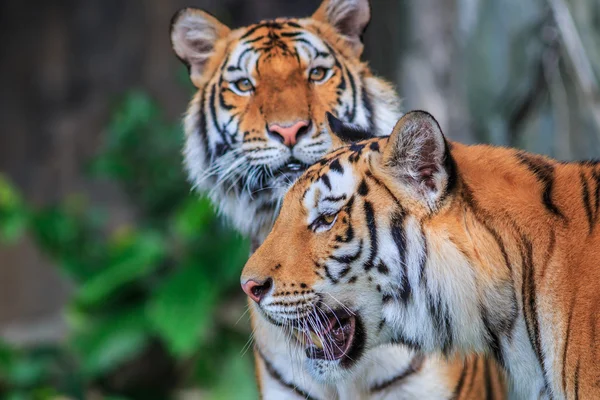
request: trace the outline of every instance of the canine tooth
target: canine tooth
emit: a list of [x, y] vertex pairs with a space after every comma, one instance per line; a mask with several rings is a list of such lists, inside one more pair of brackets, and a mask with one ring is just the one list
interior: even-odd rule
[[294, 331], [294, 334], [299, 342], [303, 345], [307, 344], [306, 343], [306, 338], [304, 334], [302, 332], [298, 331]]
[[310, 333], [310, 337], [313, 343], [317, 348], [322, 349], [323, 349], [323, 344], [317, 334], [311, 331]]

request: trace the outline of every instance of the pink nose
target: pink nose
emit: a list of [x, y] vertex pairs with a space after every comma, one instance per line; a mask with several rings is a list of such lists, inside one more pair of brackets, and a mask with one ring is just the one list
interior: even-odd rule
[[241, 284], [243, 291], [253, 300], [258, 304], [262, 298], [271, 290], [272, 286], [272, 280], [273, 279], [269, 278], [261, 283], [251, 279]]
[[303, 134], [307, 132], [309, 127], [310, 123], [309, 121], [299, 121], [290, 126], [283, 126], [276, 124], [272, 124], [268, 126], [269, 133], [275, 136], [280, 140], [282, 140], [285, 145], [290, 147], [294, 146], [297, 142], [298, 138]]

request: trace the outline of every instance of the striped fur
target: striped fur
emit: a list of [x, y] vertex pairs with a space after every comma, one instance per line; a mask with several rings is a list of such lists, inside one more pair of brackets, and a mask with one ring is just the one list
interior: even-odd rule
[[[599, 162], [565, 163], [516, 150], [482, 145], [468, 146], [446, 141], [435, 119], [425, 112], [410, 112], [400, 119], [389, 138], [370, 139], [335, 151], [307, 171], [289, 191], [271, 234], [246, 265], [242, 280], [270, 275], [275, 291], [280, 283], [301, 280], [308, 289], [326, 299], [325, 293], [345, 304], [378, 329], [373, 331], [368, 343], [373, 346], [391, 341], [428, 353], [439, 353], [451, 356], [474, 353], [487, 354], [506, 367], [516, 399], [600, 399], [599, 341], [596, 336], [600, 323], [596, 308], [600, 302], [600, 168]], [[274, 263], [281, 265], [276, 272], [267, 270]], [[352, 253], [352, 263], [339, 262]]]
[[[279, 19], [231, 30], [205, 12], [191, 9], [182, 10], [173, 19], [171, 36], [175, 53], [189, 68], [191, 80], [198, 90], [191, 102], [185, 117], [185, 164], [190, 179], [198, 190], [209, 193], [216, 207], [240, 232], [250, 235], [259, 244], [271, 228], [281, 200], [288, 185], [298, 175], [281, 173], [281, 169], [292, 157], [308, 165], [319, 159], [332, 148], [341, 145], [340, 139], [328, 133], [326, 113], [331, 112], [370, 136], [387, 134], [400, 115], [399, 102], [390, 85], [371, 74], [366, 64], [360, 61], [362, 46], [360, 36], [369, 20], [368, 0], [330, 0], [324, 2], [312, 17], [303, 19]], [[494, 365], [491, 372], [481, 359], [451, 361], [425, 358], [401, 345], [382, 346], [366, 352], [352, 368], [339, 368], [333, 363], [316, 378], [305, 356], [291, 350], [287, 340], [281, 341], [286, 332], [269, 321], [251, 304], [251, 312], [256, 344], [255, 354], [257, 377], [263, 399], [291, 398], [340, 399], [365, 398], [382, 399], [450, 398], [455, 390], [461, 393], [482, 393], [490, 387], [501, 387]], [[293, 149], [288, 149], [270, 136], [266, 127], [272, 123], [290, 123], [301, 119], [310, 119], [313, 131], [303, 137]], [[314, 65], [327, 67], [330, 74], [324, 82], [316, 84], [307, 81], [307, 73]], [[255, 89], [249, 93], [236, 91], [235, 80], [249, 77]], [[469, 398], [467, 394], [456, 398]]]

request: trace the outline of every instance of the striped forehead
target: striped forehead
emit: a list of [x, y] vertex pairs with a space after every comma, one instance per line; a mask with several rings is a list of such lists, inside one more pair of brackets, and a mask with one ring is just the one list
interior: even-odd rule
[[346, 157], [337, 157], [332, 160], [313, 181], [305, 191], [302, 198], [303, 206], [307, 213], [308, 218], [307, 223], [309, 224], [322, 214], [336, 214], [352, 195], [356, 188], [357, 177], [355, 175], [355, 169]]
[[302, 191], [301, 200], [302, 205], [306, 210], [310, 219], [315, 217], [315, 213], [319, 215], [326, 211], [336, 212], [340, 209], [334, 210], [335, 206], [341, 207], [346, 200], [351, 197], [357, 187], [361, 170], [367, 165], [359, 161], [367, 161], [369, 153], [379, 153], [381, 149], [381, 140], [387, 140], [386, 136], [381, 138], [375, 138], [348, 145], [333, 151], [312, 166], [299, 178], [293, 187], [300, 187]]
[[231, 51], [224, 67], [224, 72], [229, 75], [233, 75], [241, 73], [248, 74], [252, 72], [262, 57], [269, 57], [276, 53], [293, 56], [302, 61], [307, 65], [317, 60], [321, 61], [323, 67], [332, 67], [335, 61], [330, 47], [321, 39], [294, 20], [275, 22], [271, 21], [262, 23], [249, 27], [245, 34], [244, 33]]

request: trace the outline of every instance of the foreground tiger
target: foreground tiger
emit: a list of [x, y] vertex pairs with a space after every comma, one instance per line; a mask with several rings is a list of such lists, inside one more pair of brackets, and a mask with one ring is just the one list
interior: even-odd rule
[[[367, 348], [384, 342], [400, 342], [427, 353], [436, 352], [448, 354], [487, 353], [507, 368], [517, 398], [600, 399], [600, 316], [600, 163], [564, 163], [516, 150], [483, 145], [469, 146], [446, 141], [434, 117], [424, 112], [410, 112], [399, 121], [389, 138], [376, 138], [339, 149], [308, 170], [289, 191], [271, 234], [246, 264], [241, 281], [261, 297], [261, 311], [273, 320], [285, 321], [301, 335], [333, 336], [337, 343], [352, 342], [361, 326], [368, 335]], [[304, 289], [301, 295], [281, 295], [291, 284]], [[311, 316], [314, 307], [333, 311]], [[330, 324], [345, 334], [340, 341]], [[276, 304], [287, 303], [285, 310]]]
[[[332, 0], [325, 2], [311, 18], [269, 21], [232, 31], [207, 13], [192, 9], [183, 10], [174, 17], [171, 36], [175, 52], [189, 67], [191, 79], [198, 90], [189, 107], [185, 121], [186, 139], [185, 162], [190, 178], [200, 190], [209, 191], [214, 204], [238, 229], [260, 243], [270, 230], [285, 190], [307, 167], [342, 142], [328, 132], [326, 115], [328, 111], [355, 125], [369, 130], [369, 136], [389, 133], [399, 115], [399, 102], [390, 85], [373, 75], [360, 59], [362, 48], [360, 37], [369, 20], [368, 0]], [[285, 330], [272, 324], [251, 305], [252, 319], [256, 342], [256, 370], [263, 397], [270, 399], [294, 398], [341, 399], [362, 398], [449, 398], [458, 384], [471, 386], [483, 396], [486, 382], [496, 382], [499, 376], [495, 368], [483, 360], [469, 359], [464, 369], [461, 361], [449, 362], [424, 357], [403, 346], [382, 346], [362, 355], [329, 361], [309, 359], [300, 348], [282, 339]], [[345, 139], [356, 139], [362, 133], [347, 130]]]

